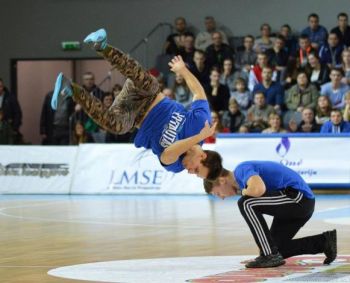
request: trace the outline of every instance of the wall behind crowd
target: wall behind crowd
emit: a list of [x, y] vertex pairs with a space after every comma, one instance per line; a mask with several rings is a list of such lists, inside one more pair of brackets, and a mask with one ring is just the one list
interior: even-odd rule
[[[0, 76], [4, 79], [5, 85], [10, 85], [9, 63], [11, 58], [95, 57], [95, 53], [86, 47], [80, 52], [63, 52], [60, 47], [60, 42], [67, 40], [82, 40], [88, 33], [101, 27], [105, 27], [109, 32], [112, 43], [124, 50], [128, 51], [154, 27], [159, 22], [172, 22], [176, 16], [184, 16], [190, 25], [199, 30], [204, 30], [203, 22], [205, 16], [210, 15], [214, 16], [219, 24], [225, 26], [234, 36], [241, 36], [247, 34], [258, 35], [261, 23], [268, 22], [275, 31], [284, 23], [290, 24], [293, 30], [299, 31], [307, 25], [307, 15], [314, 12], [319, 14], [321, 24], [329, 29], [336, 26], [336, 15], [342, 11], [350, 13], [350, 1], [346, 0], [325, 1], [313, 0], [304, 1], [273, 0], [264, 1], [256, 0], [221, 0], [217, 1], [209, 0], [153, 0], [149, 1], [137, 0], [35, 0], [28, 1], [17, 0], [1, 0], [0, 5], [2, 13], [0, 19]], [[158, 53], [158, 49], [155, 54], [150, 53], [150, 56], [154, 56]]]

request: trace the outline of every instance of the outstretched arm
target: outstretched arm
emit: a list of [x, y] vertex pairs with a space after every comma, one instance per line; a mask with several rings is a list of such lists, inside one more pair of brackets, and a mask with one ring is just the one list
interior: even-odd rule
[[177, 141], [168, 147], [164, 150], [160, 157], [160, 162], [161, 160], [162, 164], [169, 165], [177, 161], [179, 157], [187, 151], [193, 146], [197, 144], [208, 137], [213, 135], [215, 132], [216, 127], [216, 123], [214, 123], [211, 127], [208, 122], [207, 120], [204, 127], [199, 134], [190, 137], [182, 140]]
[[195, 76], [188, 70], [181, 56], [176, 56], [169, 62], [170, 70], [175, 73], [180, 74], [184, 79], [191, 92], [193, 93], [193, 101], [198, 100], [207, 100], [207, 98], [204, 90], [202, 86]]

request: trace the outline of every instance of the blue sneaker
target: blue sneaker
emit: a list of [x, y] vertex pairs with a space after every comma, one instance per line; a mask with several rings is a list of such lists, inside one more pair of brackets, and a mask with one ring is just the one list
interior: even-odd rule
[[100, 29], [96, 31], [92, 33], [91, 33], [84, 39], [84, 43], [91, 45], [95, 50], [102, 50], [106, 48], [107, 44], [107, 34], [105, 29]]
[[55, 86], [53, 94], [51, 101], [51, 106], [53, 110], [57, 110], [58, 98], [59, 95], [63, 95], [64, 97], [68, 97], [73, 95], [73, 92], [69, 79], [65, 78], [62, 72], [58, 74], [58, 76], [55, 83]]

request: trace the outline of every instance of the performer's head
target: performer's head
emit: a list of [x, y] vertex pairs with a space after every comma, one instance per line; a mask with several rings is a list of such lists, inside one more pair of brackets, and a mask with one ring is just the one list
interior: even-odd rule
[[233, 196], [237, 194], [239, 190], [239, 187], [236, 181], [232, 172], [224, 168], [221, 171], [220, 176], [215, 180], [204, 179], [203, 182], [204, 188], [207, 194], [215, 195], [216, 196], [223, 199], [227, 197]]
[[219, 153], [209, 150], [203, 150], [200, 145], [194, 145], [191, 149], [187, 151], [182, 162], [184, 166], [188, 171], [189, 174], [195, 174], [199, 177], [205, 179], [209, 179], [214, 180], [219, 176], [222, 169], [222, 159]]

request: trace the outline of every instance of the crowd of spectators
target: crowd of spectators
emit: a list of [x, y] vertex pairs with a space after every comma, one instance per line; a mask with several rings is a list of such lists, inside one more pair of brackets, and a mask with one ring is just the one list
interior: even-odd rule
[[[283, 24], [276, 33], [268, 23], [262, 23], [259, 36], [248, 35], [238, 38], [228, 37], [224, 30], [217, 27], [214, 17], [209, 16], [204, 19], [205, 30], [193, 34], [182, 16], [175, 19], [174, 32], [168, 36], [164, 45], [164, 54], [160, 55], [169, 58], [175, 55], [181, 55], [191, 71], [203, 85], [212, 111], [212, 120], [217, 122], [217, 133], [326, 133], [343, 133], [350, 132], [350, 28], [347, 14], [342, 12], [337, 15], [338, 25], [330, 30], [320, 24], [319, 16], [313, 13], [308, 16], [306, 26], [301, 32], [294, 32], [288, 24]], [[57, 111], [53, 111], [50, 105], [52, 92], [48, 92], [43, 102], [40, 123], [40, 132], [43, 145], [64, 145], [94, 142], [101, 143], [132, 142], [135, 134], [115, 135], [101, 128], [86, 115], [79, 104], [75, 104], [71, 98], [58, 101], [59, 106]], [[15, 96], [11, 94], [0, 78], [0, 144], [20, 143], [21, 139], [20, 129], [22, 116], [19, 104]], [[149, 70], [159, 81], [166, 96], [181, 103], [186, 109], [190, 109], [193, 95], [182, 77], [156, 68]], [[116, 84], [110, 92], [104, 92], [96, 86], [93, 72], [86, 72], [83, 76], [83, 87], [103, 102], [103, 107], [109, 108], [123, 87]], [[215, 142], [215, 135], [205, 142]]]

